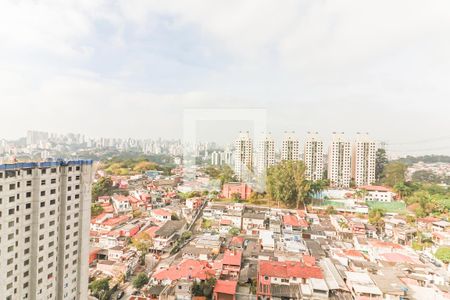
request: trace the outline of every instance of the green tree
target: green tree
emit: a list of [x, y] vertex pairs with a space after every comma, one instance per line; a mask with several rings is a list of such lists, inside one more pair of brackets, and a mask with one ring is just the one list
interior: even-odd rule
[[385, 149], [381, 148], [378, 148], [376, 152], [375, 178], [377, 182], [381, 182], [383, 178], [384, 173], [384, 169], [388, 161]]
[[220, 181], [221, 187], [226, 183], [237, 181], [234, 172], [230, 166], [226, 165], [225, 165], [220, 169], [220, 173], [218, 177], [218, 178]]
[[94, 204], [91, 204], [91, 217], [95, 217], [99, 215], [104, 211], [103, 207], [100, 204], [96, 203], [92, 203]]
[[239, 235], [240, 231], [240, 229], [236, 227], [234, 227], [230, 229], [229, 232], [230, 235], [235, 236]]
[[97, 279], [92, 282], [89, 284], [89, 288], [91, 292], [92, 295], [101, 300], [105, 300], [108, 299], [108, 295], [109, 289], [110, 291], [109, 284], [110, 278], [105, 278], [103, 279]]
[[282, 161], [281, 163], [270, 167], [267, 172], [266, 182], [268, 195], [279, 203], [281, 202], [290, 207], [295, 207], [299, 208], [300, 204], [304, 202], [311, 190], [311, 182], [305, 179], [305, 167], [302, 161]]
[[113, 183], [110, 177], [101, 177], [98, 181], [93, 184], [92, 189], [92, 199], [94, 202], [97, 201], [99, 196], [110, 195], [112, 194], [113, 188]]
[[385, 166], [383, 174], [383, 184], [393, 187], [397, 184], [406, 182], [405, 181], [405, 176], [407, 169], [407, 165], [403, 163], [399, 162], [390, 162]]
[[172, 213], [171, 216], [171, 220], [180, 220], [180, 219], [176, 213]]
[[436, 183], [440, 183], [442, 181], [441, 178], [431, 171], [427, 170], [417, 170], [419, 171], [415, 171], [412, 175], [412, 180], [416, 182]]
[[231, 200], [236, 201], [234, 202], [239, 202], [241, 199], [241, 194], [236, 192], [237, 193], [232, 193], [231, 196]]
[[133, 279], [132, 284], [134, 288], [139, 289], [140, 289], [149, 282], [149, 278], [147, 274], [143, 272], [137, 274], [137, 276]]
[[208, 219], [203, 219], [202, 221], [201, 228], [204, 229], [211, 229], [212, 225], [212, 221]]
[[368, 220], [370, 224], [375, 226], [377, 229], [377, 231], [378, 233], [383, 232], [382, 231], [384, 227], [384, 222], [383, 218], [385, 214], [385, 211], [382, 209], [378, 208], [374, 208], [369, 211], [369, 220]]
[[442, 246], [436, 251], [435, 256], [437, 258], [443, 262], [447, 264], [450, 263], [450, 247], [448, 246]]

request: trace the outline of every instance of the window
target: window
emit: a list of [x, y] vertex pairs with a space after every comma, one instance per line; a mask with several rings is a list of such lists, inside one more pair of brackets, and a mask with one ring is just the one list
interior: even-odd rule
[[31, 215], [29, 214], [25, 216], [25, 220], [30, 220], [31, 219]]
[[50, 205], [54, 205], [56, 201], [57, 200], [54, 199], [50, 200]]
[[32, 185], [32, 181], [27, 181], [26, 183], [26, 187], [27, 185], [28, 187]]
[[27, 192], [26, 195], [27, 198], [30, 198], [32, 194], [30, 193], [32, 192]]
[[45, 185], [46, 184], [46, 180], [41, 180], [41, 185]]
[[14, 196], [10, 196], [9, 199], [9, 203], [10, 203], [14, 202], [15, 198]]
[[45, 202], [40, 202], [40, 207], [45, 207]]
[[51, 184], [55, 184], [56, 183], [56, 179], [54, 178], [52, 179], [51, 180]]
[[46, 174], [46, 169], [41, 169], [41, 174]]
[[15, 184], [10, 184], [9, 186], [9, 190], [15, 190]]
[[30, 230], [31, 228], [29, 224], [28, 226], [25, 227], [25, 232], [31, 231]]
[[46, 192], [45, 194], [45, 191], [41, 191], [40, 194], [41, 196], [45, 196]]
[[32, 173], [32, 169], [27, 169], [27, 175], [31, 175]]
[[51, 171], [51, 173], [56, 173], [57, 171], [57, 169], [56, 168], [52, 168]]
[[13, 215], [15, 211], [13, 207], [12, 209], [9, 209], [8, 212], [9, 215]]
[[0, 185], [0, 192], [3, 191], [3, 187], [4, 186]]

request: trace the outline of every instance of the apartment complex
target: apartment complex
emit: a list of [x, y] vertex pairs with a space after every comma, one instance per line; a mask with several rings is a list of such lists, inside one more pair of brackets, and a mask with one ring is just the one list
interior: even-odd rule
[[282, 161], [287, 160], [291, 160], [295, 161], [299, 160], [299, 140], [295, 137], [294, 132], [289, 133], [285, 132], [282, 143], [281, 155], [281, 159]]
[[0, 165], [0, 269], [0, 294], [5, 300], [26, 299], [36, 300], [41, 299], [75, 300], [88, 298], [88, 269], [89, 235], [92, 171], [92, 161], [78, 160], [76, 161], [66, 161], [31, 163], [21, 163]]
[[306, 169], [306, 176], [308, 180], [319, 180], [323, 178], [323, 142], [318, 135], [317, 131], [316, 133], [309, 133], [305, 141], [304, 152], [304, 161]]
[[375, 182], [375, 174], [376, 152], [376, 145], [374, 141], [365, 133], [358, 133], [356, 140], [353, 147], [352, 160], [352, 176], [355, 182], [355, 185], [358, 186], [369, 185]]
[[343, 133], [333, 133], [333, 135], [328, 154], [328, 179], [332, 187], [343, 188], [347, 188], [350, 186], [351, 178], [351, 146], [349, 141], [345, 139]]
[[274, 140], [271, 134], [265, 134], [262, 138], [258, 143], [257, 156], [257, 171], [259, 175], [264, 175], [269, 167], [275, 165], [275, 153]]
[[245, 179], [245, 178], [249, 177], [252, 172], [253, 168], [253, 143], [251, 138], [248, 132], [241, 132], [235, 142], [235, 174], [239, 180]]

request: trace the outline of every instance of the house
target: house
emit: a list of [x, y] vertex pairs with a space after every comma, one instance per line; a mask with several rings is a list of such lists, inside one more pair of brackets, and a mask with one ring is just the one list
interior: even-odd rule
[[185, 204], [188, 209], [195, 210], [199, 209], [202, 206], [203, 202], [202, 198], [198, 197], [196, 197], [192, 198], [186, 199], [186, 204]]
[[182, 258], [185, 259], [189, 259], [207, 261], [211, 260], [213, 254], [210, 249], [206, 248], [198, 248], [194, 246], [190, 245], [183, 247], [182, 251]]
[[130, 213], [132, 210], [131, 203], [130, 205], [129, 199], [127, 196], [119, 195], [113, 195], [112, 197], [112, 201], [114, 209], [117, 214], [123, 214]]
[[259, 234], [259, 230], [264, 229], [266, 229], [265, 222], [266, 218], [264, 213], [256, 212], [251, 212], [247, 211], [243, 213], [242, 222], [242, 228], [245, 234], [250, 235], [257, 235]]
[[275, 241], [273, 236], [274, 234], [272, 231], [268, 230], [260, 230], [259, 233], [259, 237], [261, 248], [261, 250], [275, 251]]
[[228, 220], [231, 222], [231, 226], [237, 228], [241, 229], [242, 225], [242, 211], [236, 210], [227, 209], [223, 214], [221, 218], [223, 220]]
[[450, 222], [445, 221], [443, 220], [439, 220], [441, 221], [433, 222], [432, 225], [432, 231], [435, 232], [449, 232], [450, 230]]
[[214, 288], [213, 295], [213, 299], [216, 300], [236, 300], [237, 285], [237, 281], [231, 280], [217, 280], [217, 281]]
[[249, 185], [245, 183], [241, 182], [229, 182], [231, 183], [226, 183], [224, 184], [222, 189], [222, 193], [221, 193], [224, 198], [233, 198], [235, 194], [239, 195], [240, 199], [246, 200], [249, 199], [249, 198], [253, 191]]
[[183, 261], [176, 265], [171, 266], [166, 269], [162, 269], [154, 272], [151, 279], [156, 283], [159, 283], [165, 285], [169, 284], [180, 279], [201, 281], [210, 278], [215, 275], [215, 271], [212, 269], [208, 263], [204, 261], [192, 260], [188, 259]]
[[347, 285], [352, 293], [353, 299], [383, 299], [381, 290], [377, 286], [370, 277], [368, 273], [358, 272], [352, 272], [346, 271], [345, 273], [347, 280]]
[[179, 235], [178, 234], [185, 224], [185, 221], [181, 220], [174, 221], [170, 220], [172, 221], [167, 221], [164, 225], [155, 232], [155, 236], [153, 239], [154, 245], [153, 243], [153, 248], [158, 251], [168, 251], [175, 241], [175, 237]]
[[366, 195], [364, 196], [364, 200], [367, 201], [389, 202], [395, 201], [394, 200], [396, 195], [390, 188], [382, 186], [371, 185], [367, 185], [365, 186], [361, 186], [357, 189], [366, 191]]
[[290, 261], [283, 262], [275, 261], [266, 261], [260, 260], [258, 263], [257, 286], [257, 295], [258, 299], [290, 298], [302, 299], [302, 293], [301, 289], [302, 285], [313, 284], [312, 279], [324, 279], [321, 269], [318, 267], [305, 266], [303, 263]]
[[227, 250], [224, 254], [224, 256], [222, 260], [222, 265], [221, 278], [225, 279], [229, 279], [236, 280], [239, 278], [239, 273], [241, 268], [242, 258], [242, 251], [236, 250]]
[[221, 219], [219, 225], [219, 232], [221, 235], [225, 235], [229, 233], [230, 229], [232, 229], [233, 228], [231, 220], [225, 219]]
[[151, 216], [155, 218], [157, 222], [164, 223], [170, 220], [171, 220], [172, 212], [168, 210], [164, 209], [155, 209], [151, 211]]
[[121, 261], [121, 259], [125, 253], [126, 249], [125, 247], [119, 246], [114, 246], [116, 247], [109, 248], [108, 251], [108, 260], [113, 261]]
[[450, 245], [450, 232], [444, 232], [436, 231], [432, 233], [432, 239], [435, 244], [440, 246], [449, 245]]
[[293, 214], [285, 214], [287, 215], [283, 215], [282, 220], [283, 232], [300, 232], [305, 229], [306, 229], [310, 226], [309, 225], [305, 219]]

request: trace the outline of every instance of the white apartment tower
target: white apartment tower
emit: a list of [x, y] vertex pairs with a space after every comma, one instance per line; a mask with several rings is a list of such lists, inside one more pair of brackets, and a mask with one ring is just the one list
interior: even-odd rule
[[73, 300], [81, 300], [88, 299], [88, 275], [89, 231], [92, 177], [92, 161], [79, 160], [35, 163], [21, 163], [0, 165], [0, 269], [0, 294], [2, 299], [11, 300], [38, 300], [42, 299]]
[[375, 172], [376, 150], [376, 145], [374, 141], [370, 139], [367, 133], [359, 133], [353, 146], [352, 169], [352, 176], [355, 182], [355, 186], [360, 186], [373, 184], [375, 181]]
[[268, 168], [275, 164], [275, 151], [274, 140], [271, 134], [269, 133], [264, 135], [258, 143], [257, 156], [257, 171], [259, 175], [265, 175]]
[[299, 140], [295, 137], [294, 132], [290, 133], [285, 132], [282, 143], [281, 155], [281, 159], [282, 161], [287, 160], [291, 160], [295, 161], [299, 160]]
[[252, 140], [250, 137], [249, 132], [240, 132], [239, 136], [235, 141], [235, 152], [234, 156], [235, 162], [235, 174], [239, 180], [242, 180], [250, 177], [253, 169], [253, 145]]
[[332, 141], [329, 148], [328, 161], [328, 178], [332, 187], [341, 188], [347, 188], [350, 186], [351, 176], [351, 147], [350, 142], [345, 139], [342, 133], [333, 133]]
[[323, 178], [323, 141], [319, 137], [317, 132], [315, 133], [309, 133], [305, 141], [304, 150], [304, 161], [306, 169], [306, 175], [307, 179], [312, 181], [319, 180]]

